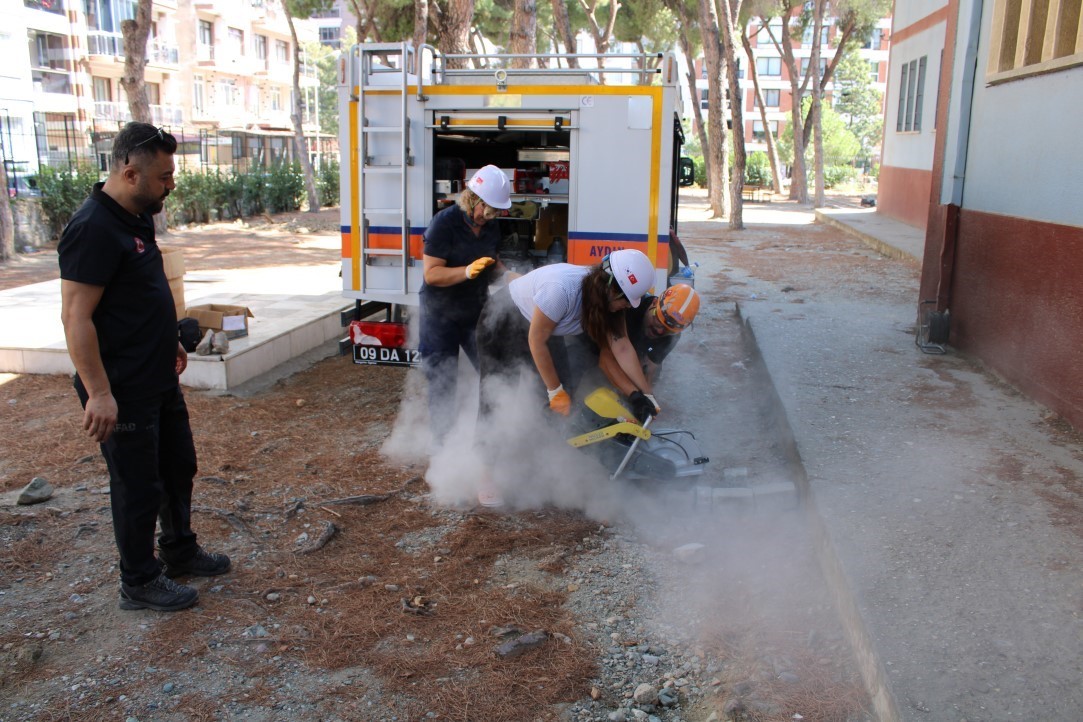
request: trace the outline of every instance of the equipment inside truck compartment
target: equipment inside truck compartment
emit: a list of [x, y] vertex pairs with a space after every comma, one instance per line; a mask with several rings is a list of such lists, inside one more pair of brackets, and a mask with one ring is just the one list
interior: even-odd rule
[[566, 130], [442, 130], [435, 121], [433, 151], [433, 214], [453, 203], [466, 182], [477, 169], [489, 164], [499, 166], [512, 182], [512, 205], [507, 214], [498, 219], [503, 239], [499, 251], [500, 258], [509, 269], [523, 274], [538, 266], [567, 261], [568, 207], [570, 192], [570, 133]]

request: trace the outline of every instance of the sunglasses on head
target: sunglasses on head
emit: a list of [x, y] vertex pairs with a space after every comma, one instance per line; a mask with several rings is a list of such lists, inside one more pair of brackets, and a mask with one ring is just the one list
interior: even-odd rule
[[156, 138], [164, 142], [166, 141], [164, 129], [160, 127], [155, 129], [155, 133], [131, 147], [125, 157], [125, 164], [129, 164], [129, 155], [131, 151], [155, 139]]

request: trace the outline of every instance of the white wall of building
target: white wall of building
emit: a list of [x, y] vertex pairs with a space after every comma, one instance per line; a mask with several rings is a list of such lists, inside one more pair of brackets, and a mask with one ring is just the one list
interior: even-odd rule
[[947, 6], [946, 0], [897, 0], [894, 4], [894, 26], [896, 30], [905, 28]]
[[1083, 186], [1083, 144], [1080, 140], [1081, 119], [1083, 115], [1083, 68], [1078, 67], [989, 86], [984, 81], [988, 58], [994, 0], [985, 0], [981, 25], [982, 30], [978, 53], [978, 70], [970, 119], [970, 130], [962, 202], [963, 207], [987, 212], [1083, 227], [1083, 206], [1078, 193]]
[[[885, 108], [884, 131], [883, 165], [896, 167], [931, 171], [938, 130], [935, 126], [937, 101], [942, 50], [945, 46], [946, 22], [939, 22], [928, 29], [892, 44]], [[901, 85], [903, 65], [926, 57], [926, 64], [921, 113], [921, 127], [919, 131], [898, 131], [898, 121], [900, 109], [900, 95], [907, 91]], [[896, 28], [902, 26], [896, 21]]]

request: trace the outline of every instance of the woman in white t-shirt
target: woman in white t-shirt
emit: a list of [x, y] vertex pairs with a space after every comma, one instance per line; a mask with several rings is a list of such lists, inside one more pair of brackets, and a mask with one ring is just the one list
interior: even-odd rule
[[[599, 264], [591, 267], [563, 264], [544, 266], [514, 280], [490, 299], [481, 314], [476, 333], [480, 378], [479, 430], [483, 430], [493, 407], [493, 376], [518, 376], [521, 369], [532, 364], [548, 394], [550, 409], [566, 417], [571, 412], [571, 396], [564, 390], [549, 342], [552, 338], [586, 333], [600, 348], [609, 348], [619, 364], [638, 389], [632, 396], [632, 403], [657, 413], [659, 409], [625, 330], [623, 310], [638, 305], [655, 281], [655, 269], [650, 260], [639, 250], [624, 249], [611, 253]], [[478, 498], [486, 506], [501, 505], [498, 497], [483, 488]]]

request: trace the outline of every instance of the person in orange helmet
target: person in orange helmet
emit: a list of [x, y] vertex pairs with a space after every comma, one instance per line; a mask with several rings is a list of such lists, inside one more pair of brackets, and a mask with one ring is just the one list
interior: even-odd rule
[[[676, 345], [680, 335], [693, 321], [700, 307], [700, 296], [691, 285], [676, 284], [665, 290], [660, 297], [647, 296], [638, 308], [625, 310], [625, 320], [629, 340], [636, 351], [648, 382], [654, 383], [661, 364]], [[599, 366], [611, 384], [630, 399], [638, 388], [623, 371], [608, 348], [602, 348], [599, 355]], [[637, 416], [641, 414], [640, 409], [635, 409]]]

